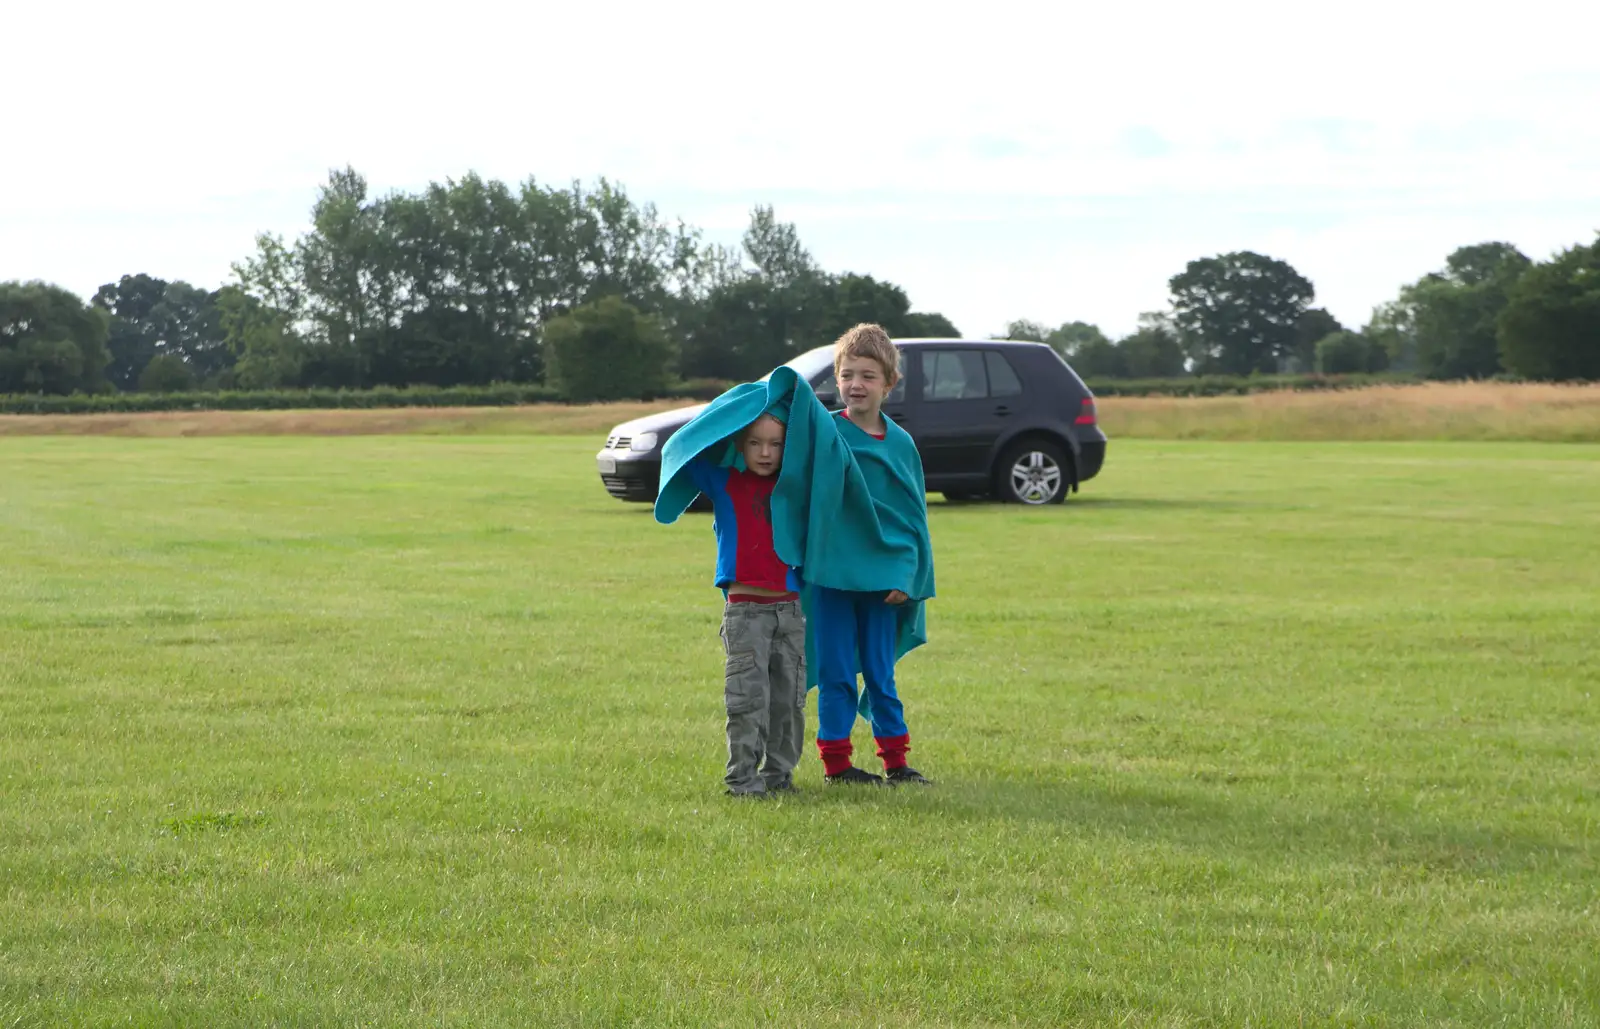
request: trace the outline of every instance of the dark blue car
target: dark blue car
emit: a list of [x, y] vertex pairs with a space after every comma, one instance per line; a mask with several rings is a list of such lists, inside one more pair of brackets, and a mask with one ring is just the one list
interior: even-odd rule
[[[908, 339], [894, 341], [901, 351], [902, 377], [884, 404], [884, 413], [910, 432], [921, 454], [928, 488], [956, 501], [993, 497], [1009, 502], [1038, 505], [1060, 502], [1101, 470], [1108, 440], [1097, 424], [1094, 398], [1082, 380], [1056, 351], [1040, 343], [988, 340]], [[667, 439], [704, 407], [699, 405], [639, 418], [614, 427], [596, 460], [602, 483], [613, 496], [626, 501], [653, 502], [658, 490], [661, 448]], [[840, 405], [834, 378], [832, 345], [806, 352], [787, 363], [808, 380], [823, 403], [835, 411]]]

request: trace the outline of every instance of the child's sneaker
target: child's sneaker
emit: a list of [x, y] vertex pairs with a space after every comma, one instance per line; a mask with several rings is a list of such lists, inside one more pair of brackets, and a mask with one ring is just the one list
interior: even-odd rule
[[867, 772], [859, 768], [852, 766], [839, 773], [825, 776], [825, 784], [830, 785], [882, 785], [884, 781], [883, 777]]
[[908, 765], [886, 771], [886, 784], [890, 786], [898, 786], [904, 784], [913, 784], [931, 786], [933, 782]]

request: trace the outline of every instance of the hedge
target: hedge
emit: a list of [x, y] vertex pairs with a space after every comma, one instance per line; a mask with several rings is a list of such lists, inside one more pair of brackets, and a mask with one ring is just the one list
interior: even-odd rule
[[[116, 393], [57, 395], [0, 395], [0, 414], [72, 414], [207, 410], [255, 410], [424, 407], [486, 407], [565, 402], [558, 389], [536, 384], [499, 384], [487, 386], [380, 388], [364, 390], [331, 389], [162, 393]], [[1421, 381], [1414, 376], [1388, 373], [1321, 376], [1204, 376], [1158, 379], [1095, 379], [1087, 383], [1096, 396], [1220, 396], [1280, 390], [1351, 389], [1383, 384], [1400, 384]], [[729, 383], [718, 380], [694, 380], [673, 384], [650, 399], [710, 400], [726, 389]]]
[[1086, 383], [1096, 396], [1175, 396], [1192, 397], [1236, 395], [1275, 391], [1308, 391], [1353, 389], [1382, 385], [1412, 384], [1422, 381], [1417, 376], [1399, 373], [1323, 375], [1265, 375], [1243, 376], [1208, 375], [1157, 379], [1093, 379]]
[[[365, 390], [324, 389], [163, 393], [120, 393], [49, 395], [17, 394], [0, 396], [0, 414], [76, 414], [211, 410], [260, 410], [425, 407], [491, 407], [563, 402], [564, 398], [554, 388], [533, 384], [499, 384], [487, 386], [380, 388]], [[726, 389], [729, 384], [713, 380], [693, 380], [672, 385], [651, 399], [710, 400]]]

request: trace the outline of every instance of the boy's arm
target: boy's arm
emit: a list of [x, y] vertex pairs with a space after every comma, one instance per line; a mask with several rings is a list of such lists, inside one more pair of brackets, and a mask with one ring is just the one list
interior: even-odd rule
[[686, 466], [693, 484], [709, 497], [715, 489], [715, 467], [707, 456], [708, 451], [700, 454], [688, 462]]
[[693, 484], [704, 492], [705, 488], [705, 467], [706, 463], [703, 455], [698, 455], [686, 463], [685, 467]]

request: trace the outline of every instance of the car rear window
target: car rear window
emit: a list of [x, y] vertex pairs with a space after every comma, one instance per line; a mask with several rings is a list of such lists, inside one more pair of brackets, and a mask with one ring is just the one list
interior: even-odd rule
[[925, 354], [923, 361], [923, 399], [929, 401], [973, 399], [981, 399], [988, 395], [987, 376], [984, 365], [984, 352], [977, 350], [937, 350]]
[[986, 351], [985, 358], [989, 383], [989, 395], [993, 397], [1020, 396], [1023, 391], [1021, 382], [1005, 355], [997, 351]]
[[1023, 393], [1021, 381], [1007, 358], [999, 351], [971, 349], [967, 350], [939, 350], [927, 352], [924, 356], [923, 399], [927, 401], [982, 399], [989, 397], [1015, 397]]

